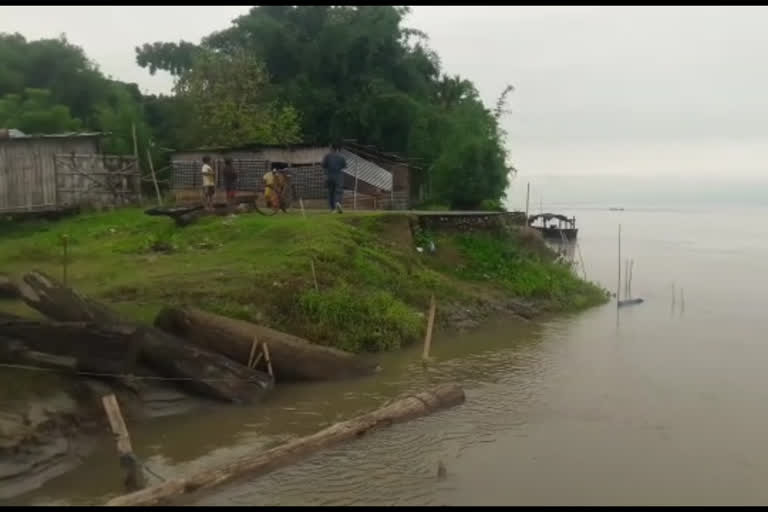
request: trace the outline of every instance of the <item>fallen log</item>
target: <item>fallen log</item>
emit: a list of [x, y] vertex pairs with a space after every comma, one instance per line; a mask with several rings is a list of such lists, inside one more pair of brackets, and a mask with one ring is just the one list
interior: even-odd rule
[[24, 275], [19, 288], [22, 300], [29, 306], [52, 319], [64, 322], [94, 322], [106, 324], [117, 324], [122, 323], [118, 315], [107, 308], [81, 295], [71, 288], [65, 286], [48, 276], [40, 272], [31, 272]]
[[14, 299], [19, 297], [19, 290], [16, 284], [10, 280], [10, 278], [4, 275], [0, 274], [0, 299]]
[[245, 366], [222, 356], [188, 344], [184, 341], [156, 328], [142, 327], [140, 333], [141, 359], [160, 375], [181, 379], [178, 383], [180, 387], [199, 394], [220, 400], [238, 403], [252, 403], [261, 399], [274, 385], [274, 379], [265, 373]]
[[432, 413], [440, 409], [460, 404], [466, 399], [462, 388], [455, 384], [444, 384], [429, 390], [397, 400], [373, 412], [331, 426], [312, 435], [294, 440], [267, 451], [245, 455], [228, 464], [195, 473], [189, 476], [166, 481], [158, 485], [112, 499], [105, 505], [110, 506], [144, 506], [157, 504], [175, 496], [216, 486], [245, 475], [251, 476], [260, 475], [286, 465], [300, 458], [342, 441], [357, 438], [377, 427], [384, 426]]
[[244, 321], [225, 317], [193, 308], [163, 308], [154, 322], [157, 327], [188, 340], [203, 348], [218, 352], [244, 364], [248, 363], [254, 340], [268, 344], [276, 379], [281, 380], [325, 380], [374, 374], [378, 368], [377, 364], [340, 350], [314, 344], [304, 339]]
[[263, 397], [264, 393], [273, 387], [273, 379], [266, 373], [250, 369], [219, 354], [190, 345], [183, 340], [154, 327], [139, 326], [122, 320], [117, 313], [61, 284], [51, 277], [39, 272], [25, 274], [20, 290], [25, 303], [52, 319], [64, 322], [84, 321], [104, 326], [115, 325], [130, 325], [136, 332], [139, 360], [163, 377], [174, 379], [178, 386], [211, 398], [238, 403], [251, 403]]
[[[34, 358], [41, 354], [49, 354], [48, 360], [56, 360], [61, 365], [64, 358], [71, 361], [72, 371], [123, 374], [132, 372], [138, 359], [139, 344], [136, 327], [117, 324], [107, 325], [79, 322], [42, 322], [0, 313], [0, 336], [23, 343], [24, 349], [17, 348], [11, 351], [19, 357]], [[21, 354], [20, 351], [34, 352], [36, 354]]]

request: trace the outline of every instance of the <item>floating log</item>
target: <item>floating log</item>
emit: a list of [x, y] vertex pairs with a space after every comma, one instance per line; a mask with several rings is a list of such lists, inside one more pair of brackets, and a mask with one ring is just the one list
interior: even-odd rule
[[644, 302], [644, 299], [640, 298], [636, 298], [632, 299], [620, 300], [617, 303], [618, 307], [624, 307], [626, 306], [640, 304]]
[[397, 400], [373, 412], [331, 426], [312, 435], [294, 440], [267, 451], [260, 451], [245, 455], [228, 464], [201, 471], [186, 477], [177, 478], [146, 489], [112, 499], [106, 504], [110, 506], [144, 506], [157, 504], [175, 496], [219, 485], [246, 474], [250, 476], [261, 475], [345, 440], [357, 438], [378, 427], [392, 424], [432, 413], [440, 409], [461, 404], [465, 399], [464, 391], [457, 384], [444, 384], [429, 390]]
[[244, 364], [249, 361], [254, 339], [258, 340], [260, 344], [268, 343], [273, 368], [278, 379], [289, 380], [324, 380], [369, 375], [377, 371], [378, 365], [354, 355], [340, 350], [314, 344], [304, 339], [268, 328], [240, 320], [225, 317], [193, 308], [164, 308], [158, 315], [155, 322], [156, 326], [209, 350], [218, 352]]
[[21, 288], [22, 298], [27, 304], [50, 318], [63, 322], [84, 321], [107, 325], [130, 325], [136, 332], [140, 360], [163, 377], [176, 379], [179, 386], [208, 397], [239, 403], [250, 403], [259, 399], [273, 387], [273, 379], [267, 374], [245, 366], [219, 354], [196, 347], [157, 328], [130, 324], [121, 319], [117, 313], [61, 284], [49, 276], [38, 272], [25, 274]]
[[57, 361], [53, 366], [71, 367], [72, 371], [124, 374], [132, 372], [138, 359], [139, 339], [136, 327], [117, 324], [107, 325], [79, 322], [40, 322], [4, 314], [0, 314], [0, 337], [21, 342], [23, 347], [11, 348], [9, 353], [5, 354], [9, 358], [13, 353], [17, 359], [46, 359], [45, 353], [49, 361]]

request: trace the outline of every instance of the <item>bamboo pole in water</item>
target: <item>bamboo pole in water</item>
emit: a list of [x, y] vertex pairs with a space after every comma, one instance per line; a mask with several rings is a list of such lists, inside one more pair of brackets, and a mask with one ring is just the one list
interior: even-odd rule
[[345, 440], [355, 439], [378, 427], [426, 415], [441, 409], [461, 404], [465, 399], [464, 391], [456, 384], [443, 384], [429, 390], [397, 400], [370, 413], [331, 426], [312, 435], [296, 439], [265, 452], [258, 450], [243, 456], [230, 463], [213, 468], [203, 470], [188, 476], [165, 481], [158, 485], [112, 499], [106, 506], [130, 506], [153, 505], [167, 500], [172, 497], [220, 485], [247, 474], [251, 476], [263, 474], [293, 462], [298, 459]]
[[618, 275], [616, 296], [617, 300], [617, 307], [619, 307], [620, 300], [621, 280], [621, 223], [618, 226]]
[[436, 305], [434, 295], [432, 295], [431, 298], [428, 319], [427, 329], [425, 337], [423, 353], [423, 357], [422, 358], [424, 362], [429, 361], [429, 356], [431, 345], [436, 309]]

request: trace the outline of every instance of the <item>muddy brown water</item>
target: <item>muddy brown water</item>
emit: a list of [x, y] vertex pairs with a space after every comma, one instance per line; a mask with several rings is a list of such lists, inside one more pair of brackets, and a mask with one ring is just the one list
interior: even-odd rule
[[[131, 428], [135, 448], [155, 472], [167, 478], [277, 444], [373, 408], [397, 394], [442, 381], [459, 381], [467, 391], [467, 402], [462, 406], [390, 428], [317, 454], [265, 476], [241, 480], [195, 498], [195, 503], [217, 505], [371, 505], [638, 504], [768, 504], [768, 399], [768, 315], [765, 310], [768, 267], [768, 227], [759, 220], [766, 211], [733, 211], [724, 212], [690, 211], [575, 212], [588, 277], [616, 289], [616, 225], [623, 223], [623, 255], [634, 258], [633, 294], [647, 302], [618, 311], [614, 303], [582, 313], [528, 322], [499, 318], [468, 334], [439, 332], [433, 343], [434, 364], [426, 373], [419, 364], [420, 346], [382, 357], [384, 371], [376, 377], [354, 381], [281, 387], [265, 405], [249, 408], [219, 407], [200, 413], [154, 420]], [[111, 440], [105, 435], [80, 467], [13, 501], [20, 504], [99, 503], [119, 493], [121, 477]], [[436, 478], [439, 461], [447, 468], [446, 478]]]

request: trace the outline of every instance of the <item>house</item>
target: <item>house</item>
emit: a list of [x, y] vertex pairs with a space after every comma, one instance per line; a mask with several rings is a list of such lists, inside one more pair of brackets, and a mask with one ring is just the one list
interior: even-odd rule
[[[287, 146], [257, 145], [239, 148], [212, 148], [174, 152], [171, 157], [171, 191], [178, 203], [200, 202], [201, 174], [201, 161], [204, 156], [210, 156], [217, 171], [223, 168], [225, 158], [230, 157], [238, 174], [237, 195], [242, 199], [252, 199], [264, 190], [263, 175], [275, 164], [288, 167], [296, 198], [301, 198], [307, 208], [325, 208], [327, 193], [325, 173], [321, 166], [322, 159], [331, 149], [327, 146], [304, 144]], [[410, 205], [410, 180], [408, 163], [402, 159], [395, 161], [383, 154], [352, 143], [345, 143], [341, 151], [347, 161], [344, 184], [344, 202], [346, 207], [365, 209], [407, 209]], [[222, 173], [217, 172], [217, 202], [224, 202]]]
[[27, 135], [15, 129], [0, 130], [0, 214], [39, 212], [49, 212], [86, 205], [121, 204], [134, 201], [140, 196], [139, 187], [140, 181], [135, 158], [100, 154], [102, 133], [67, 133], [48, 135]]

